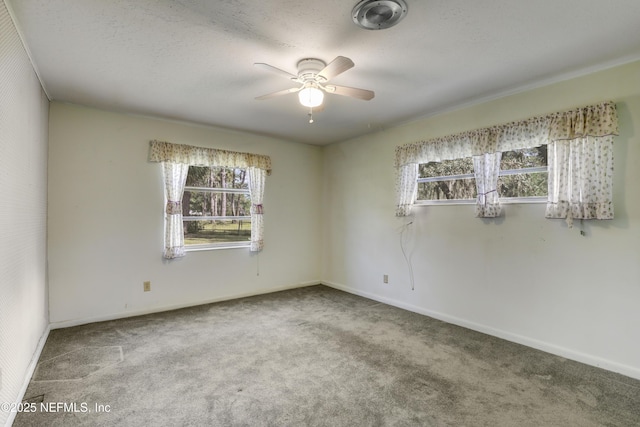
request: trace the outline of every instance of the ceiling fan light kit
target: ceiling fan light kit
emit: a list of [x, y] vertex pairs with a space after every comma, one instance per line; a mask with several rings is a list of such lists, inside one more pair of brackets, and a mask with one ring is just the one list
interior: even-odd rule
[[403, 0], [362, 0], [356, 5], [352, 11], [353, 22], [360, 27], [369, 30], [379, 30], [389, 28], [395, 25], [406, 16], [408, 9], [406, 2]]
[[299, 101], [303, 106], [307, 107], [312, 108], [320, 106], [323, 102], [324, 98], [324, 94], [318, 87], [313, 85], [309, 85], [298, 92]]

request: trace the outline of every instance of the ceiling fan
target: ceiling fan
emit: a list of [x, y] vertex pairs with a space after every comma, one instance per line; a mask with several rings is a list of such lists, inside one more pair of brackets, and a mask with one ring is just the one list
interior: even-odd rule
[[298, 93], [299, 100], [302, 105], [310, 108], [309, 122], [313, 123], [312, 113], [314, 108], [320, 106], [325, 98], [323, 92], [352, 97], [364, 100], [371, 100], [375, 95], [373, 91], [350, 87], [327, 84], [329, 80], [353, 67], [355, 63], [350, 59], [342, 56], [338, 56], [328, 64], [321, 60], [314, 58], [308, 58], [300, 60], [297, 65], [297, 75], [285, 71], [265, 63], [254, 63], [255, 66], [275, 73], [300, 84], [300, 86], [295, 87], [260, 96], [254, 99], [262, 100], [291, 93]]

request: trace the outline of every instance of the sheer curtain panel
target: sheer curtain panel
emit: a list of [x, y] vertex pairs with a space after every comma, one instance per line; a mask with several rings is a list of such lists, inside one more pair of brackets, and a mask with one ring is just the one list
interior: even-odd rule
[[612, 182], [613, 178], [613, 136], [595, 137], [588, 137], [571, 140], [556, 141], [548, 145], [549, 187], [548, 200], [545, 216], [549, 218], [565, 218], [568, 226], [572, 227], [573, 219], [613, 219], [614, 213], [612, 197], [613, 193]]
[[162, 162], [162, 168], [165, 185], [166, 208], [165, 213], [165, 238], [164, 257], [168, 259], [172, 259], [185, 256], [182, 205], [182, 198], [189, 168], [189, 164]]
[[498, 217], [501, 213], [501, 206], [499, 200], [499, 195], [497, 187], [500, 169], [501, 152], [489, 153], [478, 156], [473, 156], [474, 173], [476, 182], [477, 192], [477, 198], [475, 212], [476, 217]]
[[414, 163], [409, 163], [396, 168], [396, 216], [401, 217], [411, 215], [412, 206], [415, 203], [417, 192], [418, 164]]
[[263, 202], [264, 186], [266, 178], [266, 171], [255, 167], [249, 167], [247, 171], [249, 179], [249, 190], [251, 201], [251, 242], [250, 251], [254, 252], [262, 250], [264, 245], [263, 238], [264, 231], [263, 218]]

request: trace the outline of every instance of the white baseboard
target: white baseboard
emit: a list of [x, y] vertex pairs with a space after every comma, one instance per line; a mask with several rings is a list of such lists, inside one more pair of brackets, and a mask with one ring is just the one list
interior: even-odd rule
[[197, 302], [155, 307], [148, 309], [115, 313], [87, 318], [75, 319], [49, 323], [51, 329], [58, 329], [105, 321], [115, 320], [125, 318], [138, 316], [179, 309], [242, 298], [254, 296], [309, 286], [321, 284], [319, 279], [314, 281], [304, 282], [296, 284], [282, 286], [256, 291], [227, 295]]
[[617, 373], [640, 380], [640, 369], [563, 347], [499, 329], [469, 321], [442, 313], [437, 312], [371, 293], [354, 289], [344, 285], [322, 280], [322, 284], [336, 289], [357, 295], [420, 314], [428, 316], [449, 323], [530, 347], [569, 359]]
[[[37, 347], [27, 368], [23, 382], [23, 384], [15, 401], [16, 405], [20, 404], [24, 398], [25, 394], [38, 363], [41, 354], [51, 329], [48, 324], [39, 340]], [[5, 425], [7, 427], [11, 427], [18, 412], [10, 412], [10, 413]]]

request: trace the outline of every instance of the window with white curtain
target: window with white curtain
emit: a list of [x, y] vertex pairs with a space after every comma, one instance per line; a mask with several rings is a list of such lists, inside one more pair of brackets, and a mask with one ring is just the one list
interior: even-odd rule
[[[564, 218], [571, 227], [573, 219], [613, 219], [612, 187], [613, 173], [613, 139], [618, 133], [618, 119], [615, 105], [612, 101], [598, 104], [511, 123], [403, 145], [396, 148], [396, 216], [406, 216], [412, 214], [412, 207], [423, 197], [431, 197], [435, 200], [447, 200], [449, 195], [470, 200], [474, 197], [477, 217], [494, 217], [500, 215], [501, 196], [519, 199], [542, 197], [546, 176], [546, 218]], [[475, 190], [471, 184], [475, 179]], [[446, 172], [450, 165], [452, 171]]]
[[230, 247], [249, 247], [251, 238], [251, 200], [248, 185], [248, 177], [246, 169], [236, 168], [190, 166], [182, 199], [183, 213], [184, 239], [186, 250], [197, 250]]
[[[502, 203], [517, 203], [546, 202], [547, 196], [547, 145], [542, 146], [508, 151], [501, 154], [497, 185], [497, 193]], [[465, 158], [418, 164], [418, 189], [416, 204], [474, 204], [478, 194], [473, 156]]]
[[418, 165], [418, 188], [417, 201], [423, 203], [430, 202], [434, 204], [446, 202], [451, 203], [471, 203], [476, 199], [477, 193], [476, 185], [473, 166], [473, 160], [470, 156], [465, 158], [448, 160], [437, 162], [422, 163]]
[[[271, 171], [271, 160], [269, 156], [177, 144], [154, 140], [150, 142], [149, 161], [161, 163], [165, 187], [164, 258], [171, 259], [185, 256], [187, 247], [212, 248], [216, 247], [247, 246], [252, 252], [263, 250], [264, 244], [263, 199], [266, 177]], [[235, 236], [230, 238], [234, 242], [224, 242], [218, 231]], [[190, 233], [189, 227], [191, 222], [198, 223], [194, 233]], [[248, 230], [249, 237], [248, 246], [242, 237]], [[192, 185], [186, 185], [189, 178]], [[209, 178], [205, 179], [204, 174], [209, 174]], [[185, 197], [185, 186], [188, 193]], [[206, 235], [210, 236], [204, 241]]]

